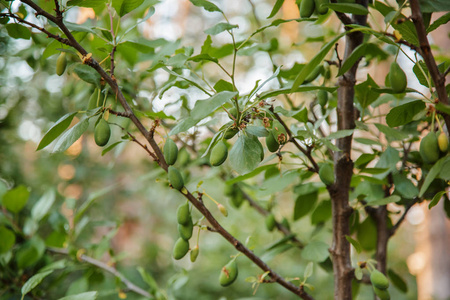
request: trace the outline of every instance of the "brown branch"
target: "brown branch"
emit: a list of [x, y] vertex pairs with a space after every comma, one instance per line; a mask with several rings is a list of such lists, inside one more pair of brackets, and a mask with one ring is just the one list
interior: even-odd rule
[[[429, 71], [435, 86], [438, 97], [438, 101], [448, 106], [449, 101], [445, 85], [445, 76], [439, 72], [433, 55], [431, 49], [427, 36], [425, 25], [423, 19], [418, 0], [409, 0], [410, 4], [411, 12], [412, 13], [411, 18], [416, 29], [417, 35], [420, 45], [419, 49], [419, 53], [423, 58], [426, 65]], [[443, 112], [440, 112], [444, 119], [446, 124], [447, 128], [450, 128], [450, 115]]]
[[[132, 291], [142, 296], [153, 299], [152, 295], [146, 291], [136, 285], [130, 281], [121, 273], [115, 268], [105, 263], [83, 254], [77, 256], [81, 261], [95, 266], [113, 275], [121, 281], [126, 286], [128, 290]], [[63, 248], [59, 248], [47, 247], [46, 250], [52, 253], [65, 255], [69, 255], [68, 249]]]
[[310, 149], [306, 150], [302, 147], [294, 137], [291, 130], [289, 128], [282, 118], [276, 113], [274, 111], [273, 104], [269, 109], [273, 114], [275, 117], [282, 125], [285, 129], [288, 135], [288, 141], [292, 142], [308, 159], [311, 163], [315, 172], [318, 172], [319, 168], [319, 167], [312, 156], [311, 153]]
[[392, 37], [396, 43], [404, 45], [410, 48], [411, 50], [418, 51], [418, 47], [410, 43], [405, 40], [397, 40], [394, 34], [386, 32], [383, 32], [384, 35], [390, 37]]
[[[217, 232], [221, 235], [239, 251], [246, 256], [265, 272], [269, 272], [270, 277], [276, 282], [290, 291], [303, 299], [312, 300], [313, 298], [300, 287], [286, 280], [274, 271], [255, 254], [221, 226], [204, 204], [192, 195], [190, 192], [183, 188], [181, 192], [200, 212], [208, 221]], [[153, 136], [156, 125], [156, 123], [150, 131], [147, 130], [133, 112], [117, 83], [99, 64], [94, 58], [86, 58], [83, 62], [95, 69], [112, 89], [115, 93], [125, 112], [130, 114], [130, 118], [135, 125], [148, 141], [151, 147], [155, 152], [158, 164], [167, 172], [168, 167], [161, 150], [154, 139]], [[66, 35], [70, 45], [81, 53], [85, 57], [88, 53], [78, 42], [73, 36], [63, 22], [45, 11], [36, 4], [30, 0], [20, 0], [24, 3], [36, 10], [37, 14], [45, 17], [57, 25]]]
[[400, 226], [401, 225], [410, 209], [420, 200], [419, 198], [415, 198], [410, 202], [405, 205], [405, 210], [402, 215], [399, 219], [393, 226], [394, 227], [390, 228], [390, 233], [389, 231], [390, 236], [393, 236]]
[[[342, 23], [342, 24], [347, 25], [352, 25], [353, 23], [350, 17], [349, 17], [344, 13], [340, 13], [342, 12], [335, 11], [335, 13], [339, 19]], [[338, 3], [337, 0], [330, 0], [330, 3]], [[348, 30], [347, 26], [346, 25], [345, 29]]]

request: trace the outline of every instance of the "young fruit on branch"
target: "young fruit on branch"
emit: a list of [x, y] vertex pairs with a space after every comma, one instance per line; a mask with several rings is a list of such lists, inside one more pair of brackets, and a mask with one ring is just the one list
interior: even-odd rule
[[192, 237], [193, 231], [193, 223], [191, 218], [190, 218], [187, 224], [183, 225], [182, 224], [178, 224], [178, 231], [180, 235], [181, 238], [187, 241], [188, 240]]
[[199, 246], [197, 245], [191, 250], [190, 254], [190, 258], [191, 262], [195, 262], [199, 254]]
[[322, 15], [326, 14], [328, 11], [328, 7], [320, 6], [323, 4], [328, 4], [329, 2], [329, 0], [315, 0], [315, 6], [317, 10], [318, 13]]
[[266, 144], [267, 147], [270, 152], [274, 152], [278, 151], [280, 145], [276, 139], [275, 138], [272, 132], [270, 131], [267, 137], [265, 138]]
[[441, 152], [446, 153], [448, 150], [449, 141], [447, 135], [443, 132], [442, 131], [438, 137], [438, 145]]
[[300, 14], [301, 18], [309, 18], [313, 13], [315, 9], [315, 4], [314, 0], [302, 0], [301, 4], [300, 5]]
[[324, 90], [319, 90], [317, 94], [317, 96], [318, 102], [321, 107], [323, 107], [327, 104], [328, 100], [328, 92]]
[[227, 130], [224, 135], [224, 138], [228, 140], [232, 138], [237, 134], [239, 130], [238, 129], [233, 127], [234, 128], [231, 128], [227, 129]]
[[164, 156], [165, 160], [168, 165], [172, 165], [176, 162], [178, 155], [178, 148], [176, 144], [172, 139], [168, 138], [167, 139], [163, 148]]
[[335, 180], [334, 174], [334, 170], [332, 166], [326, 163], [327, 164], [323, 164], [319, 169], [319, 176], [321, 180], [324, 184], [328, 186], [334, 184]]
[[276, 221], [274, 216], [271, 212], [266, 218], [265, 220], [265, 224], [268, 231], [273, 231], [276, 225]]
[[182, 204], [178, 207], [177, 212], [177, 221], [179, 224], [186, 225], [190, 222], [192, 222], [191, 217], [191, 215], [189, 209], [189, 205], [187, 201], [185, 204]]
[[439, 158], [440, 152], [439, 154], [439, 149], [438, 140], [435, 133], [434, 132], [430, 132], [421, 140], [419, 151], [423, 159], [426, 163], [432, 163], [436, 162]]
[[227, 264], [222, 268], [219, 279], [220, 284], [225, 287], [231, 285], [236, 279], [238, 275], [238, 271], [237, 264], [234, 257], [228, 264]]
[[386, 290], [389, 286], [389, 282], [385, 275], [381, 272], [375, 269], [371, 272], [370, 276], [370, 280], [374, 288], [376, 288], [382, 290]]
[[61, 52], [61, 53], [57, 59], [56, 66], [56, 74], [59, 76], [61, 76], [64, 72], [66, 68], [67, 64], [66, 54], [65, 52]]
[[210, 158], [210, 162], [212, 166], [218, 166], [224, 163], [228, 155], [228, 149], [226, 145], [223, 141], [219, 141], [213, 148], [211, 152]]
[[181, 238], [179, 238], [176, 242], [173, 249], [173, 255], [174, 259], [178, 260], [182, 258], [188, 253], [189, 249], [189, 242]]
[[381, 300], [390, 300], [390, 295], [388, 291], [388, 290], [379, 289], [375, 287], [373, 287], [373, 289], [375, 293], [378, 297]]
[[102, 147], [106, 145], [108, 142], [110, 138], [111, 132], [108, 122], [101, 118], [99, 122], [97, 124], [95, 128], [94, 135], [94, 139], [97, 145]]
[[393, 62], [390, 67], [389, 78], [390, 83], [392, 88], [394, 92], [399, 93], [401, 93], [405, 91], [407, 84], [407, 78], [403, 70], [402, 70], [397, 62]]
[[180, 190], [182, 189], [184, 185], [184, 181], [182, 176], [180, 172], [174, 167], [173, 166], [169, 166], [168, 171], [168, 176], [169, 182], [172, 186], [175, 189]]

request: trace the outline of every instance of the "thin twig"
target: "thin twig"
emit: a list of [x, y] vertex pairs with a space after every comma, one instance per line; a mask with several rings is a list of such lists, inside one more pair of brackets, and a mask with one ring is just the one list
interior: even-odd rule
[[396, 223], [390, 228], [389, 235], [392, 236], [393, 236], [400, 226], [401, 225], [410, 209], [421, 199], [417, 198], [415, 199], [412, 200], [412, 201], [405, 205], [405, 210], [402, 215]]
[[[127, 288], [127, 289], [145, 297], [149, 298], [153, 298], [151, 294], [134, 284], [130, 281], [121, 273], [115, 268], [105, 263], [83, 254], [77, 256], [80, 260], [87, 263], [95, 266], [105, 271], [110, 273], [120, 280]], [[47, 247], [47, 251], [58, 254], [69, 255], [68, 249], [62, 248]]]

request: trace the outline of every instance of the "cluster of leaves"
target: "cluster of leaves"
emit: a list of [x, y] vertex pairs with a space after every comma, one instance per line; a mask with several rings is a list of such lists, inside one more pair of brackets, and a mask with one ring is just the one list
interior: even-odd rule
[[[183, 145], [173, 164], [182, 169], [175, 188], [198, 208], [209, 223], [198, 218], [198, 229], [217, 231], [265, 271], [248, 279], [255, 288], [264, 283], [276, 281], [305, 299], [310, 299], [305, 289], [312, 294], [321, 295], [310, 282], [315, 264], [331, 274], [333, 267], [329, 251], [333, 196], [340, 170], [331, 168], [342, 149], [333, 141], [347, 139], [353, 147], [354, 166], [348, 198], [352, 209], [347, 240], [361, 257], [375, 256], [381, 228], [391, 237], [404, 219], [397, 217], [399, 206], [406, 212], [415, 204], [431, 199], [430, 208], [443, 199], [445, 212], [450, 216], [450, 202], [445, 191], [450, 179], [450, 158], [445, 148], [438, 152], [438, 160], [431, 162], [423, 159], [417, 145], [426, 132], [440, 131], [448, 135], [442, 120], [450, 113], [450, 106], [437, 100], [431, 73], [421, 56], [410, 56], [400, 45], [416, 50], [421, 46], [413, 21], [404, 13], [409, 5], [405, 2], [397, 7], [376, 0], [369, 8], [359, 3], [323, 3], [329, 12], [291, 20], [278, 19], [257, 28], [243, 37], [236, 35], [239, 25], [230, 23], [225, 12], [214, 3], [204, 0], [189, 0], [192, 4], [224, 19], [204, 31], [206, 35], [198, 54], [194, 48], [162, 39], [143, 40], [138, 27], [154, 15], [156, 1], [72, 1], [36, 1], [35, 5], [50, 14], [54, 10], [72, 36], [45, 21], [43, 26], [30, 16], [29, 1], [23, 1], [14, 12], [10, 3], [2, 1], [1, 23], [11, 39], [32, 39], [40, 51], [38, 60], [30, 53], [27, 62], [35, 70], [63, 51], [68, 59], [67, 68], [59, 68], [58, 75], [66, 72], [67, 82], [84, 87], [73, 91], [86, 101], [74, 101], [69, 111], [50, 127], [37, 146], [37, 150], [52, 148], [53, 153], [64, 152], [90, 130], [91, 125], [107, 121], [121, 136], [113, 135], [102, 152], [103, 156], [129, 142], [138, 143], [165, 171], [168, 167], [154, 136]], [[11, 272], [1, 280], [21, 289], [22, 296], [32, 291], [36, 297], [45, 292], [36, 288], [48, 275], [55, 285], [78, 266], [77, 260], [97, 267], [88, 269], [90, 281], [102, 276], [101, 269], [114, 274], [118, 279], [115, 291], [130, 290], [147, 297], [164, 298], [154, 279], [141, 268], [141, 277], [150, 287], [148, 292], [135, 287], [115, 269], [108, 269], [97, 261], [109, 248], [109, 242], [117, 230], [110, 231], [99, 243], [86, 246], [89, 256], [78, 250], [77, 238], [89, 221], [84, 215], [97, 198], [110, 190], [106, 188], [89, 197], [76, 211], [72, 224], [52, 206], [57, 196], [54, 189], [24, 211], [30, 194], [25, 186], [12, 187], [5, 184], [2, 188], [0, 235], [1, 264]], [[266, 247], [263, 258], [270, 260], [291, 249], [301, 249], [300, 259], [292, 258], [304, 273], [302, 279], [296, 270], [293, 278], [282, 278], [266, 266], [261, 267], [259, 258], [236, 241], [217, 222], [216, 211], [205, 208], [206, 196], [216, 203], [223, 214], [223, 204], [218, 203], [202, 183], [204, 175], [220, 177], [234, 206], [240, 208], [245, 200], [268, 219], [268, 230], [278, 229], [284, 236]], [[279, 42], [271, 30], [289, 22], [322, 24], [337, 14], [364, 16], [376, 12], [382, 14], [385, 23], [374, 27], [348, 24], [343, 32], [331, 31], [321, 37], [323, 45], [307, 64], [296, 63], [288, 69], [278, 65], [274, 56], [284, 54]], [[361, 60], [368, 66], [396, 57], [400, 52], [414, 64], [413, 72], [419, 83], [431, 92], [423, 93], [411, 87], [394, 88], [398, 75], [388, 75], [382, 87], [369, 75], [354, 86], [354, 106], [357, 114], [354, 127], [336, 131], [337, 91], [336, 78], [348, 74]], [[261, 52], [269, 57], [273, 73], [262, 81], [258, 80], [249, 92], [239, 85], [240, 72], [245, 72], [238, 62]], [[439, 2], [432, 7], [422, 3], [426, 32], [430, 33], [449, 20], [449, 12], [431, 24], [431, 13], [449, 10], [446, 3]], [[355, 33], [365, 35], [364, 41], [342, 61], [334, 45], [344, 37]], [[64, 20], [64, 14], [77, 7], [93, 8], [98, 23], [75, 24]], [[157, 97], [164, 99], [170, 91], [177, 91], [180, 99], [175, 103], [180, 113], [170, 116], [171, 104], [156, 112], [153, 101]], [[217, 145], [226, 148], [228, 155], [212, 168], [209, 163], [209, 157]], [[229, 286], [236, 279], [237, 269], [235, 256], [232, 260], [233, 278], [229, 280], [228, 267], [223, 267], [220, 281]], [[399, 291], [407, 293], [405, 281], [390, 268], [387, 274]], [[355, 295], [368, 270], [361, 263], [355, 266]], [[86, 292], [62, 299], [95, 299], [98, 292]], [[448, 72], [450, 60], [440, 56], [438, 69], [441, 74]], [[152, 121], [150, 132], [142, 131], [137, 120]], [[268, 18], [276, 16], [284, 1], [278, 0]], [[292, 97], [300, 93], [310, 100], [297, 103]], [[182, 257], [187, 254], [190, 236], [183, 241]], [[149, 101], [136, 90], [149, 90], [152, 95]], [[298, 229], [299, 222], [308, 226], [308, 234], [301, 233]], [[381, 122], [378, 113], [387, 106], [385, 122]], [[229, 42], [224, 44], [214, 38], [218, 35], [227, 36]], [[151, 147], [136, 136], [137, 129], [144, 135]], [[54, 260], [55, 254], [63, 254], [71, 259]], [[208, 137], [201, 134], [204, 127], [213, 133]], [[80, 44], [87, 54], [81, 53], [72, 40]], [[192, 95], [203, 95], [191, 106]], [[260, 246], [248, 242], [246, 247], [257, 250]], [[236, 216], [248, 214], [241, 209], [233, 211]], [[161, 171], [152, 176], [166, 179], [165, 173]], [[164, 73], [166, 80], [158, 81], [153, 78]], [[282, 192], [289, 195], [288, 202], [281, 199]], [[34, 28], [45, 33], [30, 31], [30, 24], [35, 24]], [[213, 72], [216, 68], [224, 72], [222, 77]], [[386, 212], [385, 218], [378, 218], [380, 210]], [[130, 14], [138, 20], [127, 23]], [[42, 226], [50, 233], [44, 238]], [[20, 276], [13, 276], [16, 267]], [[386, 30], [376, 29], [385, 24]], [[287, 212], [285, 205], [293, 208]]]

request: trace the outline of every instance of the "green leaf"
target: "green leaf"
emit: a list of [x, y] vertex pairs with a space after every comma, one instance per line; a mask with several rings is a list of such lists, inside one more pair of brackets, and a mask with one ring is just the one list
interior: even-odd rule
[[70, 125], [74, 117], [78, 112], [72, 112], [74, 113], [69, 113], [60, 118], [45, 134], [43, 138], [41, 140], [36, 150], [37, 151], [42, 149], [49, 145], [49, 144], [63, 133]]
[[329, 255], [329, 250], [328, 252], [329, 245], [323, 242], [319, 241], [314, 241], [305, 246], [301, 253], [301, 257], [306, 260], [316, 262], [322, 262], [326, 260]]
[[418, 187], [413, 184], [405, 175], [397, 173], [393, 175], [393, 179], [395, 187], [395, 191], [402, 195], [404, 197], [408, 199], [412, 199], [418, 196], [419, 191]]
[[447, 155], [447, 160], [444, 162], [441, 170], [439, 174], [439, 178], [440, 178], [447, 181], [450, 180], [450, 157], [448, 156]]
[[212, 35], [216, 35], [224, 31], [226, 31], [230, 30], [234, 28], [238, 28], [238, 25], [230, 24], [231, 23], [226, 23], [220, 22], [222, 23], [218, 23], [212, 27], [204, 31], [207, 34]]
[[422, 197], [432, 182], [434, 180], [441, 170], [443, 165], [448, 157], [443, 157], [436, 162], [430, 170], [426, 177], [424, 182], [421, 188], [419, 193], [419, 197]]
[[304, 271], [304, 276], [303, 274], [304, 280], [305, 280], [310, 277], [312, 276], [313, 272], [313, 266], [314, 266], [313, 262], [309, 262], [306, 267]]
[[119, 141], [117, 142], [116, 142], [112, 144], [103, 150], [101, 156], [103, 156], [107, 153], [114, 149], [117, 146], [123, 142], [124, 141]]
[[389, 127], [382, 124], [377, 124], [379, 123], [375, 124], [375, 125], [379, 131], [385, 134], [388, 139], [393, 140], [403, 140], [408, 138], [409, 136], [409, 134], [400, 131]]
[[385, 198], [372, 201], [368, 202], [367, 205], [373, 206], [378, 205], [380, 205], [379, 206], [397, 202], [401, 200], [401, 197], [397, 195], [392, 195]]
[[404, 125], [412, 121], [417, 114], [421, 112], [425, 109], [425, 104], [422, 100], [417, 100], [392, 108], [386, 117], [386, 121], [389, 127], [395, 127], [399, 126]]
[[312, 210], [316, 203], [318, 198], [318, 194], [317, 190], [311, 193], [300, 195], [298, 196], [295, 202], [293, 220], [295, 221], [305, 216]]
[[261, 166], [250, 172], [245, 174], [245, 175], [238, 176], [234, 178], [227, 181], [226, 182], [227, 185], [230, 185], [253, 177], [268, 169], [269, 169], [275, 165], [273, 164], [268, 164], [270, 165], [265, 165]]
[[292, 87], [284, 88], [273, 91], [264, 92], [260, 94], [258, 99], [262, 99], [261, 100], [273, 97], [280, 95], [293, 93], [298, 92], [304, 92], [318, 90], [325, 90], [331, 93], [332, 93], [338, 88], [334, 87], [330, 87], [314, 86], [302, 86], [297, 88], [296, 88], [293, 92]]
[[408, 289], [406, 282], [396, 273], [391, 269], [388, 269], [387, 274], [388, 275], [390, 280], [393, 284], [396, 287], [401, 291], [404, 293], [407, 293]]
[[116, 11], [119, 15], [121, 17], [135, 9], [141, 5], [144, 1], [145, 0], [112, 0], [112, 5]]
[[95, 291], [90, 291], [92, 292], [87, 292], [74, 295], [70, 295], [59, 299], [57, 300], [96, 300], [97, 298], [97, 292]]
[[269, 132], [265, 127], [261, 126], [256, 126], [250, 125], [245, 128], [245, 130], [246, 132], [252, 135], [254, 135], [258, 137], [265, 137], [269, 135]]
[[232, 83], [226, 81], [222, 79], [221, 79], [214, 85], [214, 90], [215, 88], [216, 92], [229, 91], [234, 91], [234, 87], [233, 87]]
[[43, 272], [36, 274], [27, 280], [24, 285], [23, 285], [21, 290], [22, 296], [26, 295], [28, 293], [38, 285], [42, 282], [42, 280], [53, 272], [53, 270], [48, 270], [50, 271]]
[[442, 25], [448, 23], [450, 20], [450, 12], [447, 12], [446, 14], [440, 17], [430, 25], [427, 29], [427, 33], [429, 33], [433, 31]]
[[18, 213], [19, 212], [23, 209], [27, 202], [30, 195], [30, 193], [27, 187], [23, 185], [20, 185], [13, 189], [12, 189], [5, 193], [2, 200], [2, 205], [4, 206], [10, 211], [14, 213]]
[[360, 104], [363, 108], [367, 108], [373, 102], [378, 99], [380, 93], [378, 91], [374, 90], [379, 87], [369, 74], [367, 74], [367, 78], [365, 82], [362, 83], [355, 86], [355, 93], [356, 99]]
[[64, 133], [59, 139], [56, 143], [54, 149], [53, 148], [53, 153], [59, 152], [63, 152], [68, 149], [71, 145], [77, 141], [87, 129], [89, 125], [89, 119], [85, 118]]
[[349, 136], [353, 134], [354, 130], [355, 129], [350, 129], [346, 130], [340, 130], [332, 133], [325, 137], [328, 140], [337, 139]]
[[81, 64], [77, 64], [74, 69], [74, 71], [78, 76], [78, 77], [84, 81], [95, 85], [99, 88], [101, 87], [100, 85], [100, 81], [101, 77], [96, 70], [91, 67], [87, 65]]
[[213, 96], [208, 99], [202, 100], [198, 100], [195, 104], [194, 108], [192, 109], [190, 117], [180, 122], [170, 131], [169, 135], [174, 135], [187, 130], [195, 125], [225, 103], [237, 95], [237, 92], [223, 91]]
[[12, 231], [7, 228], [3, 226], [0, 226], [0, 241], [1, 239], [0, 248], [0, 254], [4, 253], [10, 250], [14, 245], [16, 240], [15, 235]]
[[444, 11], [445, 12], [450, 11], [450, 3], [446, 0], [419, 0], [420, 7], [422, 13], [443, 12]]
[[322, 6], [327, 7], [335, 11], [343, 13], [348, 13], [356, 15], [367, 15], [369, 12], [367, 8], [359, 4], [349, 3], [330, 3], [328, 4], [322, 4]]
[[97, 14], [101, 14], [102, 10], [104, 9], [107, 2], [103, 0], [71, 0], [67, 2], [67, 6], [73, 6], [86, 7], [93, 8], [96, 13]]
[[52, 206], [54, 202], [56, 197], [55, 192], [53, 189], [49, 189], [39, 200], [33, 207], [31, 211], [31, 215], [34, 221], [40, 221], [48, 212]]
[[15, 39], [30, 39], [31, 35], [31, 30], [26, 27], [19, 24], [13, 23], [9, 24], [6, 24], [5, 27], [7, 30], [9, 36]]
[[450, 114], [450, 105], [443, 104], [440, 102], [438, 103], [437, 103], [435, 107], [436, 107], [437, 110], [444, 112], [448, 114]]
[[209, 54], [204, 53], [188, 58], [188, 61], [200, 62], [211, 61], [217, 63], [218, 61], [218, 59], [210, 56]]
[[338, 76], [340, 76], [346, 73], [360, 58], [366, 54], [366, 49], [368, 45], [369, 44], [364, 43], [355, 48], [348, 58], [344, 61], [337, 75]]
[[257, 137], [252, 135], [246, 135], [242, 134], [244, 135], [240, 135], [238, 139], [230, 151], [229, 156], [230, 163], [233, 169], [240, 174], [245, 174], [250, 172], [254, 170], [258, 165], [261, 162], [262, 146]]
[[350, 237], [350, 236], [347, 235], [345, 236], [347, 240], [355, 249], [357, 253], [361, 253], [362, 252], [362, 248], [359, 242]]
[[214, 4], [208, 1], [204, 0], [189, 0], [192, 4], [198, 7], [202, 7], [206, 10], [212, 12], [218, 12], [222, 13], [222, 11]]
[[313, 212], [311, 216], [311, 221], [312, 225], [324, 222], [330, 219], [332, 215], [331, 212], [331, 202], [330, 200], [327, 200], [320, 202], [316, 208]]
[[267, 18], [268, 19], [273, 17], [274, 16], [275, 16], [282, 6], [284, 2], [284, 0], [277, 0], [270, 14]]
[[143, 281], [147, 283], [150, 288], [150, 290], [151, 294], [152, 294], [158, 290], [158, 285], [156, 281], [153, 276], [146, 271], [143, 267], [138, 267], [137, 269], [143, 280]]
[[369, 251], [375, 249], [377, 236], [377, 231], [375, 223], [369, 215], [359, 226], [357, 229], [357, 238], [361, 246], [364, 250]]
[[432, 200], [429, 204], [428, 208], [430, 209], [438, 204], [442, 197], [446, 192], [447, 191], [443, 191], [436, 193]]
[[78, 223], [83, 216], [87, 209], [97, 200], [101, 197], [115, 189], [115, 185], [111, 185], [96, 191], [90, 194], [86, 201], [77, 209], [74, 219], [74, 224]]
[[332, 40], [323, 46], [322, 48], [316, 56], [312, 59], [311, 59], [309, 63], [305, 65], [297, 76], [291, 88], [291, 93], [296, 91], [300, 85], [304, 82], [305, 79], [313, 70], [315, 68], [319, 65], [328, 53], [334, 46], [337, 41], [343, 36], [347, 33], [342, 33], [336, 37]]
[[86, 32], [96, 34], [96, 33], [92, 28], [75, 23], [65, 21], [64, 23], [69, 30], [71, 31], [82, 32]]

